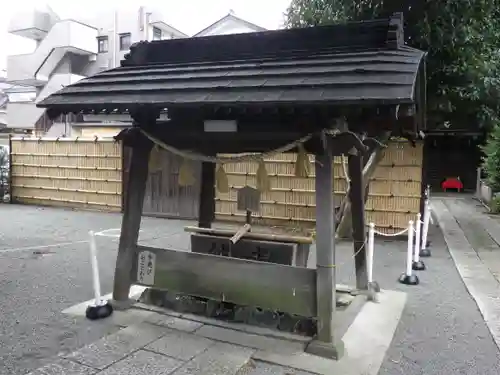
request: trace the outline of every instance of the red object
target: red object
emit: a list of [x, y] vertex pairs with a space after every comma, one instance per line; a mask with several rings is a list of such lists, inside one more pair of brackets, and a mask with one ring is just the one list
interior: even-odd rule
[[455, 189], [459, 191], [461, 191], [463, 188], [463, 184], [460, 180], [459, 178], [447, 178], [446, 180], [442, 182], [441, 186], [444, 192], [445, 191], [448, 189]]

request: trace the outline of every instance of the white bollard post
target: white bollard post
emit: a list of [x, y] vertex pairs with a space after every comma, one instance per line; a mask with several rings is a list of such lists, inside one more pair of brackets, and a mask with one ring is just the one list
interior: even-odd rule
[[408, 232], [407, 252], [406, 273], [407, 276], [412, 276], [412, 272], [413, 250], [414, 228], [414, 223], [413, 221], [409, 221]]
[[86, 312], [86, 318], [93, 320], [104, 318], [109, 316], [112, 314], [113, 310], [112, 306], [110, 305], [108, 301], [104, 301], [102, 300], [100, 284], [98, 263], [97, 254], [96, 240], [94, 231], [89, 231], [89, 239], [90, 257], [92, 270], [93, 282], [94, 300], [94, 304], [87, 307]]
[[367, 259], [367, 275], [368, 283], [372, 283], [373, 281], [373, 267], [374, 247], [375, 225], [374, 223], [370, 223], [369, 225], [368, 242], [367, 255], [366, 253]]
[[421, 224], [421, 215], [419, 212], [417, 215], [417, 219], [415, 225], [415, 237], [414, 256], [413, 261], [418, 263], [419, 259], [420, 244]]
[[101, 294], [99, 274], [96, 245], [95, 234], [93, 231], [89, 231], [90, 255], [92, 269], [93, 281], [93, 288], [94, 292], [95, 306], [100, 306], [102, 303], [101, 298]]
[[378, 297], [377, 293], [381, 291], [379, 284], [373, 280], [373, 274], [374, 252], [375, 225], [374, 223], [370, 223], [369, 226], [367, 247], [366, 258], [367, 270], [368, 292], [368, 299], [374, 302], [378, 302]]
[[419, 253], [420, 258], [421, 257], [430, 257], [431, 253], [429, 249], [428, 248], [428, 242], [427, 242], [429, 226], [431, 217], [431, 210], [429, 202], [429, 200], [425, 200], [423, 222], [422, 234], [422, 238], [421, 249]]
[[419, 270], [417, 271], [425, 270], [425, 265], [420, 259], [420, 255], [421, 233], [421, 228], [422, 226], [421, 215], [419, 212], [417, 215], [417, 219], [415, 227], [415, 245], [413, 255], [414, 255], [413, 260], [413, 264], [412, 266], [413, 270]]
[[406, 268], [406, 272], [401, 275], [399, 279], [400, 283], [408, 285], [418, 285], [419, 281], [418, 277], [412, 273], [413, 257], [413, 249], [414, 227], [414, 222], [410, 220], [408, 227], [408, 238], [407, 249]]

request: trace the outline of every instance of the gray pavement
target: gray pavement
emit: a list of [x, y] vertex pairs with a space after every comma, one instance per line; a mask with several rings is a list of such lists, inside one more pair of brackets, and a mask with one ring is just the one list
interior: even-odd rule
[[467, 197], [453, 198], [446, 198], [436, 199], [433, 203], [434, 210], [438, 218], [451, 254], [469, 292], [476, 302], [496, 344], [500, 348], [500, 285], [499, 281], [500, 261], [500, 247], [494, 237], [500, 235], [498, 223], [483, 212], [482, 205]]
[[[92, 298], [90, 268], [86, 242], [87, 230], [100, 230], [119, 227], [121, 215], [10, 205], [2, 205], [0, 249], [0, 311], [2, 318], [0, 325], [0, 374], [21, 375], [53, 361], [54, 357], [60, 354], [67, 356], [79, 348], [89, 344], [118, 329], [112, 321], [90, 322], [60, 313], [66, 308]], [[431, 233], [433, 257], [425, 260], [428, 270], [419, 273], [421, 284], [417, 286], [404, 286], [397, 283], [397, 279], [404, 270], [406, 243], [376, 240], [374, 276], [384, 289], [399, 290], [408, 293], [408, 299], [395, 335], [383, 361], [379, 375], [497, 374], [500, 367], [500, 354], [476, 304], [469, 294], [456, 268], [439, 230], [432, 228]], [[186, 223], [181, 221], [144, 218], [140, 242], [154, 246], [171, 246], [186, 250], [188, 236], [181, 230]], [[103, 292], [110, 292], [117, 244], [114, 239], [100, 238], [98, 244]], [[352, 246], [347, 243], [340, 243], [337, 252], [339, 283], [352, 284], [354, 280]], [[284, 367], [266, 365], [257, 361], [252, 375], [291, 373]], [[56, 243], [64, 243], [58, 247], [27, 249]], [[139, 362], [147, 354], [135, 351]], [[50, 251], [46, 256], [38, 253]]]

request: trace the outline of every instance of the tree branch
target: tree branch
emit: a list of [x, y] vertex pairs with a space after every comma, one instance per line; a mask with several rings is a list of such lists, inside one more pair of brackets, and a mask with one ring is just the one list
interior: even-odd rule
[[[381, 160], [383, 159], [387, 141], [388, 141], [392, 132], [384, 132], [378, 139], [377, 145], [373, 149], [367, 162], [363, 169], [363, 190], [368, 192], [369, 186], [369, 182]], [[352, 234], [351, 205], [348, 197], [349, 195], [349, 187], [341, 206], [342, 209], [337, 216], [338, 220], [338, 224], [336, 232], [337, 237], [342, 238], [350, 238]], [[365, 204], [368, 197], [368, 194], [365, 194]]]

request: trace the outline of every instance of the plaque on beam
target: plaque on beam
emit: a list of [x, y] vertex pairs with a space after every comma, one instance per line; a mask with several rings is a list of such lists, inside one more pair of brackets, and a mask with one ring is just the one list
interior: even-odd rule
[[239, 240], [236, 244], [232, 244], [229, 237], [200, 234], [191, 234], [191, 252], [198, 253], [215, 255], [243, 259], [279, 264], [305, 267], [303, 257], [307, 261], [308, 249], [303, 249], [298, 253], [298, 245], [294, 243], [287, 243], [272, 241], [266, 241], [243, 238]]
[[253, 187], [248, 186], [244, 186], [237, 191], [237, 209], [241, 211], [260, 212], [260, 206], [261, 192]]

